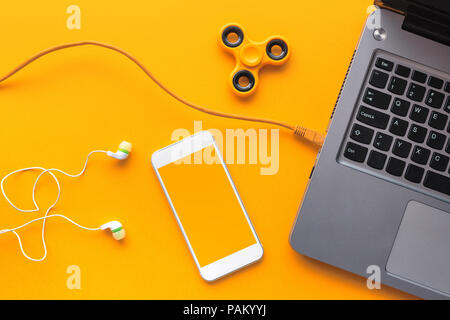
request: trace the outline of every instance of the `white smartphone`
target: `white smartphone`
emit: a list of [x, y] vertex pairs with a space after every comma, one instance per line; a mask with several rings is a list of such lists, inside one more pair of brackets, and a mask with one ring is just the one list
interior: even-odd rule
[[186, 242], [203, 279], [207, 281], [213, 281], [262, 258], [263, 249], [213, 137], [208, 131], [201, 131], [153, 153], [152, 158], [152, 164], [177, 221]]

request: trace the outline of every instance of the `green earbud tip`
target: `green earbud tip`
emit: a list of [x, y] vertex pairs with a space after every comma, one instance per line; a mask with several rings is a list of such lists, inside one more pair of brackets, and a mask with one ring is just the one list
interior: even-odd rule
[[119, 227], [110, 231], [113, 233], [114, 233], [119, 231], [123, 228], [121, 227]]

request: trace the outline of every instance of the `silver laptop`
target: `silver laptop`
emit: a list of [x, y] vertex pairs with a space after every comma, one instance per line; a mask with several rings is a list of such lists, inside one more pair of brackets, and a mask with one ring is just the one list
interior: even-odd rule
[[367, 278], [374, 265], [379, 267], [382, 284], [394, 287], [420, 297], [431, 299], [450, 299], [450, 54], [450, 0], [384, 0], [374, 2], [379, 8], [368, 19], [352, 59], [330, 122], [325, 143], [319, 154], [290, 237], [291, 246], [300, 253]]

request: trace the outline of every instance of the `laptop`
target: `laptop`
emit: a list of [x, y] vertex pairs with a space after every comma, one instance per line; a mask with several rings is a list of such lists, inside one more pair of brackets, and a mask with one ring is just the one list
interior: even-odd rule
[[426, 299], [450, 299], [450, 59], [450, 0], [381, 0], [374, 3], [378, 8], [368, 18], [351, 61], [328, 127], [326, 140], [318, 156], [290, 236], [290, 243], [294, 250], [302, 254], [367, 278], [371, 275], [370, 270], [379, 270], [381, 283]]

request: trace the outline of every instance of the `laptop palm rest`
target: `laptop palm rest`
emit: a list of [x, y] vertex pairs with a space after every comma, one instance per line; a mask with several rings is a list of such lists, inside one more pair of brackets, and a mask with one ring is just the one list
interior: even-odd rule
[[386, 270], [392, 275], [414, 283], [434, 289], [450, 296], [450, 213], [431, 207], [415, 201], [410, 201], [408, 204], [387, 263]]

